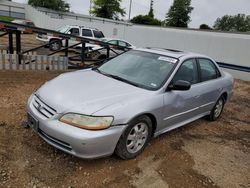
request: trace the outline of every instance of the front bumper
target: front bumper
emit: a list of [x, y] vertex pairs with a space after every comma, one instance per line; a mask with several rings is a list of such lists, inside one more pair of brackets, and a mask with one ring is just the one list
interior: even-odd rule
[[34, 106], [32, 102], [35, 98], [31, 97], [28, 102], [27, 110], [30, 115], [36, 119], [40, 123], [36, 131], [39, 135], [42, 138], [48, 143], [53, 146], [65, 152], [78, 157], [88, 159], [93, 158], [97, 158], [112, 155], [114, 151], [118, 141], [126, 126], [127, 125], [118, 126], [114, 126], [104, 130], [94, 131], [86, 130], [71, 126], [57, 120], [59, 115], [54, 115], [53, 117], [49, 118], [44, 117]]

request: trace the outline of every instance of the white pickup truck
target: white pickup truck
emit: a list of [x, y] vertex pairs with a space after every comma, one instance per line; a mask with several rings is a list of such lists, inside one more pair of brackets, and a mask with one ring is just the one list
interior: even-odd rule
[[[74, 25], [67, 25], [62, 27], [57, 30], [58, 32], [80, 36], [87, 38], [96, 39], [104, 38], [104, 34], [100, 31], [97, 29]], [[65, 40], [61, 40], [61, 38], [53, 36], [46, 35], [42, 34], [38, 34], [36, 38], [38, 40], [43, 44], [47, 43], [51, 43], [49, 45], [50, 50], [55, 51], [60, 50], [62, 46], [65, 46]], [[69, 40], [69, 46], [70, 46], [80, 42], [77, 41]], [[81, 45], [76, 46], [79, 47], [81, 47]]]

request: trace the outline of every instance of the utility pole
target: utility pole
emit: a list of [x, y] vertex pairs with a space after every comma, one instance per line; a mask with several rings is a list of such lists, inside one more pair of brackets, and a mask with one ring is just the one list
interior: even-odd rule
[[92, 0], [90, 0], [90, 3], [89, 14], [91, 17], [92, 4]]
[[129, 20], [130, 22], [131, 14], [132, 2], [132, 0], [130, 0], [129, 15], [128, 21]]

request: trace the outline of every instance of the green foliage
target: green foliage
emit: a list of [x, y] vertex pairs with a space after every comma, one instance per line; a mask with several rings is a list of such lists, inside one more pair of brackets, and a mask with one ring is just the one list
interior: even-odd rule
[[146, 15], [137, 15], [139, 16], [135, 16], [133, 19], [129, 20], [133, 23], [137, 24], [152, 25], [156, 25], [160, 26], [162, 22], [160, 20], [150, 17], [152, 16]]
[[154, 18], [153, 7], [153, 0], [151, 0], [150, 5], [150, 10], [148, 14], [148, 16], [151, 16], [149, 17]]
[[191, 20], [190, 15], [191, 11], [192, 13], [193, 7], [191, 7], [191, 0], [174, 0], [173, 4], [170, 8], [168, 13], [166, 14], [166, 18], [165, 23], [167, 26], [180, 27], [188, 27], [188, 24]]
[[203, 30], [212, 30], [212, 28], [206, 24], [201, 24], [199, 28]]
[[245, 14], [240, 14], [232, 16], [230, 15], [226, 15], [220, 18], [219, 18], [215, 21], [214, 28], [215, 30], [226, 31], [234, 31], [245, 32], [250, 31], [250, 15], [246, 16]]
[[14, 18], [5, 16], [0, 16], [0, 21], [6, 21], [10, 22], [14, 20]]
[[120, 4], [122, 0], [93, 0], [94, 6], [93, 5], [93, 10], [91, 10], [91, 14], [92, 12], [95, 16], [100, 17], [111, 19], [115, 19], [117, 20], [119, 19], [119, 15], [124, 16], [126, 14], [125, 9], [122, 9], [120, 5]]
[[28, 4], [35, 7], [42, 7], [58, 11], [69, 12], [70, 8], [70, 5], [63, 0], [28, 0]]

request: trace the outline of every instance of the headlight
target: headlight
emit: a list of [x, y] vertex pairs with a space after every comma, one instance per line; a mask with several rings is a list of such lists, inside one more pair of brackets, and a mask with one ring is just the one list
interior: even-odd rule
[[100, 130], [108, 128], [111, 124], [113, 120], [113, 117], [109, 116], [105, 117], [95, 116], [90, 116], [73, 113], [69, 113], [64, 115], [58, 120], [60, 121], [67, 124], [78, 127], [83, 129], [94, 130]]

